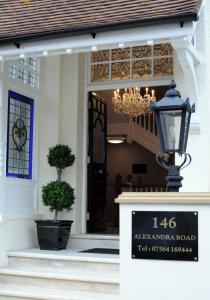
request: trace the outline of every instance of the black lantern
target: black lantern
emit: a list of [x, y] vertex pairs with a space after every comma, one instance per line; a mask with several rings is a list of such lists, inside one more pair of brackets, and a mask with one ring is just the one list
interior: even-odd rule
[[[157, 154], [157, 162], [168, 169], [169, 169], [169, 176], [165, 179], [167, 180], [170, 191], [178, 191], [178, 188], [182, 186], [180, 181], [183, 179], [179, 174], [180, 169], [186, 166], [187, 159], [189, 158], [187, 165], [191, 162], [191, 156], [185, 152], [186, 150], [189, 130], [191, 114], [194, 110], [194, 105], [190, 107], [189, 98], [185, 102], [181, 97], [180, 92], [175, 89], [176, 85], [174, 80], [172, 80], [170, 85], [170, 89], [166, 93], [164, 98], [159, 101], [150, 105], [151, 109], [155, 112], [155, 115], [160, 142], [162, 154]], [[172, 160], [167, 161], [165, 158], [167, 156], [164, 154], [173, 155], [177, 153], [185, 156], [182, 164], [179, 166], [170, 165]], [[172, 179], [170, 175], [173, 177]]]
[[156, 119], [157, 127], [160, 139], [161, 147], [162, 152], [173, 153], [177, 153], [181, 154], [186, 152], [187, 142], [190, 122], [191, 112], [194, 112], [194, 104], [191, 108], [188, 98], [185, 102], [181, 97], [180, 92], [175, 89], [176, 85], [173, 79], [170, 85], [170, 89], [166, 92], [165, 97], [159, 101], [151, 104], [151, 109], [155, 111], [155, 115]]

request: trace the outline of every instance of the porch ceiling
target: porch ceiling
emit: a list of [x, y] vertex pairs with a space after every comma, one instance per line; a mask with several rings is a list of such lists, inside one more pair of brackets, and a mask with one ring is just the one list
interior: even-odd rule
[[158, 0], [154, 1], [148, 0], [117, 0], [113, 1], [109, 0], [82, 0], [78, 1], [70, 0], [59, 1], [49, 0], [22, 0], [18, 1], [14, 0], [6, 1], [1, 1], [0, 8], [0, 44], [42, 38], [57, 37], [61, 37], [88, 33], [93, 32], [106, 31], [115, 29], [130, 28], [153, 24], [169, 23], [177, 21], [181, 22], [188, 21], [197, 20], [197, 12], [200, 0]]

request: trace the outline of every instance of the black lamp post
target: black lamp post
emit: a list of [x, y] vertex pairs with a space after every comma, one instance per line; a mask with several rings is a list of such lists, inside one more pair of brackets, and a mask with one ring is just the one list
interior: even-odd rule
[[[180, 174], [180, 170], [190, 164], [191, 160], [191, 156], [186, 151], [189, 130], [191, 114], [195, 110], [194, 105], [190, 107], [189, 98], [185, 102], [181, 97], [180, 92], [175, 89], [176, 85], [174, 80], [172, 80], [170, 85], [170, 89], [166, 93], [164, 98], [159, 101], [155, 103], [151, 104], [151, 108], [155, 113], [157, 128], [160, 140], [161, 150], [163, 152], [156, 154], [156, 159], [159, 164], [167, 169], [168, 169], [168, 175], [166, 178], [168, 188], [169, 186], [169, 191], [174, 192], [178, 192], [180, 187], [182, 186], [181, 182], [183, 178]], [[168, 154], [170, 156], [175, 154], [176, 153], [183, 157], [183, 161], [181, 165], [178, 166], [173, 163], [173, 164], [164, 157]]]

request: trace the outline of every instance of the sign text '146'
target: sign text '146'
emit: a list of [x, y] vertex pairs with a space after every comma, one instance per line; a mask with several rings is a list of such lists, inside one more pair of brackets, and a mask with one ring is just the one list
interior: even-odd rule
[[153, 228], [154, 228], [158, 229], [159, 227], [168, 228], [168, 227], [172, 229], [175, 228], [176, 228], [176, 218], [174, 217], [169, 219], [165, 218], [161, 220], [157, 220], [159, 219], [156, 217], [154, 218], [153, 219]]

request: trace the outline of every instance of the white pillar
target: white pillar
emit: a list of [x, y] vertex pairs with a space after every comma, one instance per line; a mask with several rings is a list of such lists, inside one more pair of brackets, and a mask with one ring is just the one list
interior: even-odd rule
[[3, 144], [1, 141], [0, 146], [0, 176], [4, 175], [3, 174]]
[[4, 161], [6, 157], [5, 156], [5, 148], [6, 148], [4, 131], [6, 126], [5, 127], [6, 118], [2, 116], [4, 116], [5, 109], [3, 109], [3, 102], [4, 104], [3, 97], [3, 83], [4, 82], [0, 81], [0, 213], [4, 213], [5, 211], [5, 204], [6, 202], [5, 197], [6, 199], [5, 190], [5, 182], [4, 171], [5, 161]]
[[60, 89], [60, 56], [50, 56], [42, 59], [41, 64], [40, 93], [39, 118], [39, 144], [38, 159], [39, 157], [38, 166], [38, 177], [37, 194], [39, 195], [38, 208], [38, 212], [44, 214], [44, 218], [52, 218], [52, 213], [50, 213], [49, 208], [44, 206], [42, 202], [41, 193], [41, 187], [45, 184], [50, 181], [56, 180], [57, 176], [55, 168], [49, 166], [47, 159], [47, 155], [50, 147], [51, 147], [59, 143], [59, 111]]
[[[120, 203], [120, 300], [137, 300], [141, 299], [148, 300], [184, 300], [188, 299], [195, 300], [201, 299], [206, 300], [210, 299], [210, 288], [209, 284], [210, 268], [209, 247], [210, 249], [210, 239], [207, 228], [210, 227], [210, 193], [122, 193], [115, 202]], [[166, 223], [163, 221], [166, 216]], [[172, 218], [168, 216], [176, 216]]]
[[2, 83], [0, 85], [0, 176], [3, 176], [4, 162], [4, 147], [2, 131], [3, 125], [2, 107], [3, 103], [3, 98]]
[[[0, 136], [0, 176], [3, 176], [4, 164], [4, 150], [3, 152], [4, 146], [4, 142], [3, 144], [2, 140]], [[1, 131], [1, 125], [0, 127], [0, 133]], [[1, 115], [1, 110], [0, 113]], [[1, 116], [0, 119], [1, 121]]]
[[[76, 158], [74, 165], [65, 169], [62, 175], [63, 180], [66, 180], [75, 190], [76, 199], [71, 214], [64, 212], [60, 215], [64, 218], [74, 220], [72, 228], [72, 232], [77, 233], [85, 232], [86, 199], [86, 188], [85, 184], [86, 174], [86, 166], [84, 160], [86, 157], [86, 145], [85, 130], [87, 125], [85, 123], [85, 113], [87, 113], [87, 102], [85, 98], [84, 86], [85, 72], [85, 62], [83, 54], [73, 54], [69, 55], [65, 55], [61, 56], [60, 73], [60, 96], [59, 109], [60, 113], [59, 122], [59, 143], [66, 144], [72, 148], [72, 151]], [[83, 152], [85, 147], [85, 155]]]

